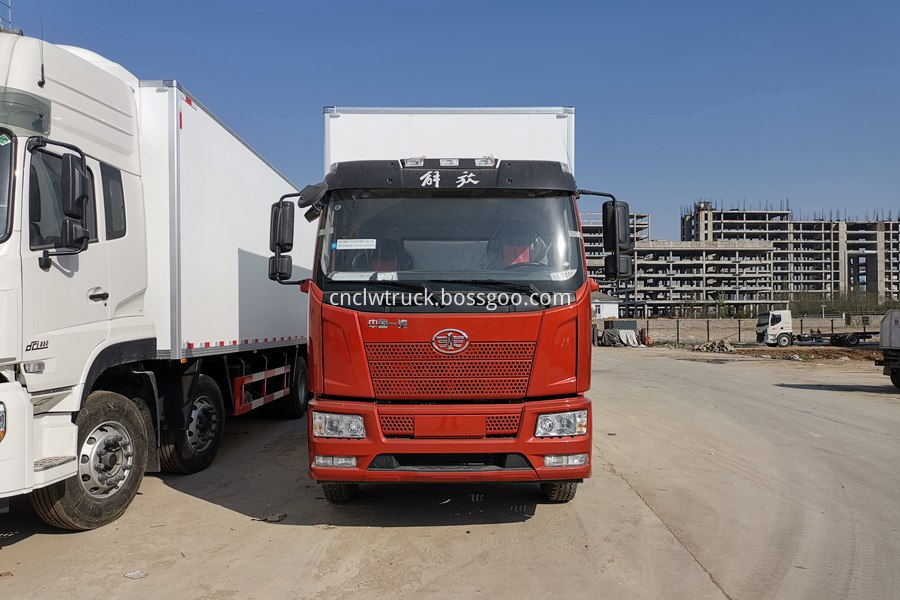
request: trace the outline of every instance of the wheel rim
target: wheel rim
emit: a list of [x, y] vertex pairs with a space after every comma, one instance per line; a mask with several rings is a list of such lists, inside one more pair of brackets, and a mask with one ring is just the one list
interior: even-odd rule
[[204, 452], [212, 445], [218, 434], [220, 424], [219, 417], [213, 402], [208, 396], [202, 395], [194, 399], [191, 408], [191, 419], [188, 429], [188, 441], [195, 452]]
[[79, 474], [82, 486], [89, 495], [97, 497], [108, 497], [119, 491], [131, 475], [134, 464], [134, 444], [127, 428], [117, 421], [107, 421], [97, 426], [86, 438], [82, 446], [80, 454]]

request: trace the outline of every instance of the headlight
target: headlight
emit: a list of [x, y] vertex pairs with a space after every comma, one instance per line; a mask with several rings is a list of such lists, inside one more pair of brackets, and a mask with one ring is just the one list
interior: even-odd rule
[[361, 415], [327, 413], [317, 412], [313, 412], [313, 437], [320, 437], [343, 438], [366, 438], [365, 428], [363, 419]]
[[6, 428], [6, 408], [4, 403], [0, 402], [0, 441], [2, 441], [5, 436]]
[[542, 414], [538, 416], [535, 432], [535, 437], [551, 437], [564, 436], [583, 435], [587, 433], [587, 410], [580, 410], [558, 413]]

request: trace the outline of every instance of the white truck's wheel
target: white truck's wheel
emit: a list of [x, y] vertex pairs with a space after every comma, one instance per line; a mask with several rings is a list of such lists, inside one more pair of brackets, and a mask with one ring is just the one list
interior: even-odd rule
[[198, 472], [209, 466], [217, 454], [223, 433], [224, 425], [224, 403], [220, 389], [213, 379], [206, 375], [200, 375], [191, 400], [190, 419], [187, 430], [162, 430], [161, 435], [160, 458], [162, 468], [168, 472], [187, 474]]
[[75, 422], [78, 428], [78, 475], [35, 491], [30, 496], [31, 504], [37, 514], [48, 524], [64, 529], [79, 530], [93, 529], [114, 521], [122, 515], [137, 493], [147, 462], [147, 433], [140, 411], [131, 400], [119, 394], [105, 391], [95, 391], [89, 395]]
[[777, 347], [787, 347], [791, 345], [792, 342], [790, 334], [782, 333], [777, 337], [776, 342]]

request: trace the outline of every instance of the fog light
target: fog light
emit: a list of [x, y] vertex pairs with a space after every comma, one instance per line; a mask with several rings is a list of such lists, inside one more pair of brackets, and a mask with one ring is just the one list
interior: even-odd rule
[[579, 453], [581, 454], [565, 455], [546, 455], [544, 458], [544, 467], [582, 466], [587, 464], [587, 453]]
[[314, 461], [315, 466], [324, 467], [351, 468], [355, 468], [357, 465], [356, 457], [350, 456], [315, 456]]

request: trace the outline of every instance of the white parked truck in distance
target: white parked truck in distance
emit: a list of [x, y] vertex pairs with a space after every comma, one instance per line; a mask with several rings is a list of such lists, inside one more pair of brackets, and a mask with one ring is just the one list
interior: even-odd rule
[[[266, 279], [267, 227], [271, 198], [297, 189], [174, 81], [140, 81], [122, 67], [88, 51], [55, 45], [0, 31], [0, 347], [0, 510], [7, 510], [10, 497], [29, 493], [36, 512], [49, 524], [70, 529], [90, 529], [120, 517], [136, 493], [145, 471], [195, 472], [208, 466], [218, 450], [226, 414], [240, 414], [272, 401], [284, 417], [301, 417], [306, 407], [306, 296]], [[297, 277], [309, 275], [314, 226], [298, 229]]]
[[792, 315], [790, 310], [776, 310], [759, 314], [756, 326], [757, 342], [764, 343], [770, 346], [787, 347], [799, 343], [825, 344], [854, 347], [862, 341], [875, 337], [877, 333], [862, 331], [857, 331], [834, 333], [823, 333], [819, 331], [811, 331], [807, 334], [800, 332], [794, 333]]
[[876, 365], [883, 367], [883, 374], [889, 376], [894, 386], [900, 389], [900, 310], [888, 311], [881, 323], [880, 328], [880, 344], [883, 356], [881, 360], [876, 361]]

